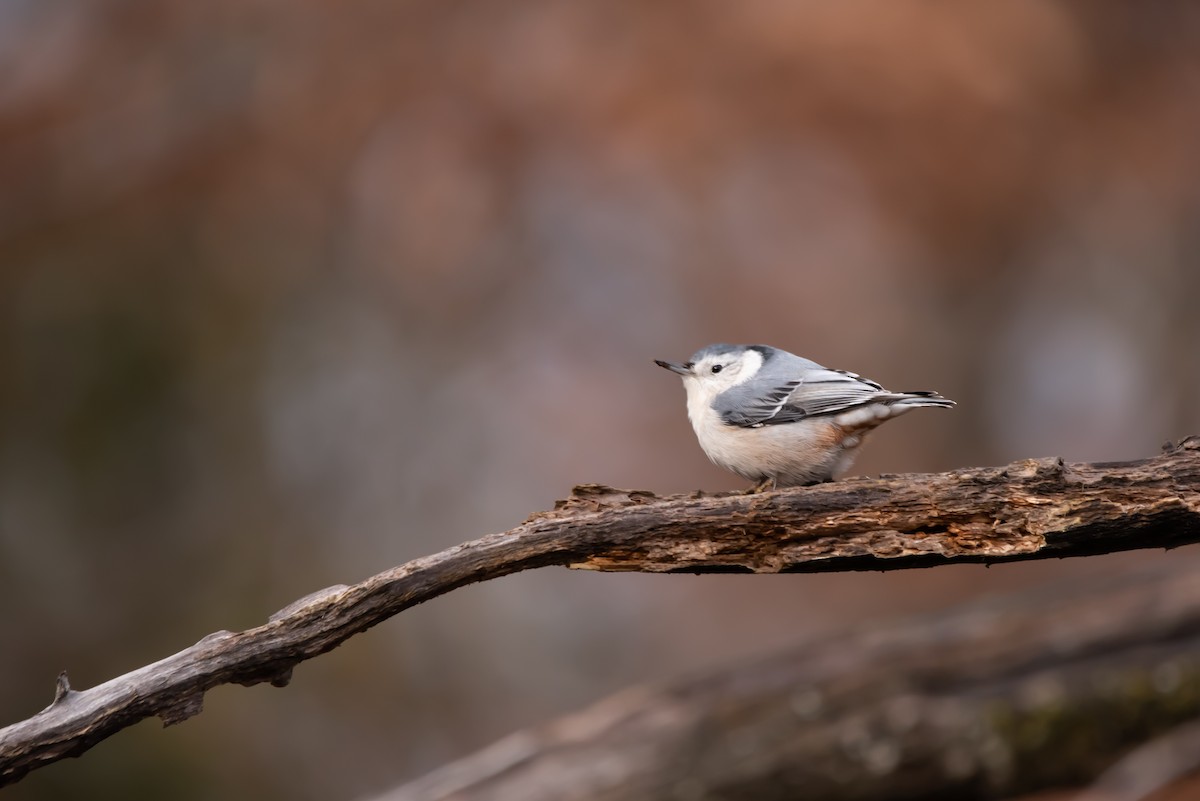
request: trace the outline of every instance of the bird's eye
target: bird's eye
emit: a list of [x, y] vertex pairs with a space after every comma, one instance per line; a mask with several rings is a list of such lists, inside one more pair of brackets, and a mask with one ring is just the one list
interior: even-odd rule
[[715, 374], [720, 373], [724, 366], [720, 364], [716, 364], [711, 367], [711, 373]]

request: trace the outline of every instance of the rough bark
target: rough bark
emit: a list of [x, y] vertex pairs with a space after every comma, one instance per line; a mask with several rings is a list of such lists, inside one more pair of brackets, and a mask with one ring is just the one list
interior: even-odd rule
[[1124, 463], [1067, 465], [1055, 459], [1021, 461], [1002, 468], [972, 468], [942, 474], [889, 476], [752, 495], [702, 493], [662, 498], [647, 492], [585, 486], [551, 512], [535, 514], [522, 525], [408, 563], [351, 586], [338, 585], [303, 598], [272, 616], [267, 624], [241, 632], [221, 631], [170, 657], [81, 692], [70, 689], [64, 674], [50, 708], [0, 731], [0, 785], [17, 780], [29, 770], [84, 751], [119, 730], [154, 715], [171, 725], [199, 712], [205, 690], [226, 683], [286, 685], [293, 665], [325, 652], [404, 609], [470, 583], [552, 564], [598, 570], [788, 572], [897, 569], [967, 562], [993, 562], [1086, 555], [1140, 548], [1167, 548], [1200, 540], [1200, 439], [1190, 438], [1156, 458]]
[[[1196, 727], [1179, 725], [1200, 716], [1200, 585], [1190, 563], [1126, 576], [1117, 586], [1074, 586], [959, 610], [911, 623], [850, 632], [761, 661], [666, 687], [630, 689], [571, 716], [515, 735], [375, 800], [383, 801], [659, 801], [663, 799], [854, 801], [974, 801], [1087, 784], [1131, 748], [1167, 732], [1177, 736]], [[1160, 785], [1196, 766], [1195, 753], [1181, 766], [1173, 764]], [[1104, 780], [1103, 791], [1128, 786], [1123, 776]], [[1105, 801], [1143, 796], [1105, 794]]]

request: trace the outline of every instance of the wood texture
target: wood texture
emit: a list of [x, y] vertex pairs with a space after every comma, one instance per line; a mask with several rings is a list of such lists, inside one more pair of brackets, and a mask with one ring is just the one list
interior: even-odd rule
[[1067, 465], [1055, 459], [1021, 461], [1003, 468], [966, 469], [942, 474], [889, 476], [750, 495], [701, 493], [663, 498], [644, 492], [585, 485], [550, 512], [539, 513], [512, 530], [479, 539], [383, 572], [354, 585], [331, 587], [293, 603], [259, 627], [240, 632], [217, 631], [184, 651], [84, 691], [70, 690], [64, 675], [51, 706], [30, 718], [0, 730], [0, 784], [13, 782], [30, 770], [83, 751], [117, 731], [152, 715], [172, 724], [200, 712], [204, 691], [225, 683], [286, 685], [293, 665], [327, 651], [404, 609], [464, 585], [537, 567], [559, 565], [597, 570], [783, 572], [899, 569], [959, 562], [992, 562], [1087, 555], [1141, 548], [1167, 548], [1200, 540], [1200, 439], [1189, 438], [1154, 458], [1127, 463]]

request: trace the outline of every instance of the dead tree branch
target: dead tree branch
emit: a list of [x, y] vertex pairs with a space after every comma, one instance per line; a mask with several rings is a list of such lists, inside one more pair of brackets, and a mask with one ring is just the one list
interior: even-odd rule
[[[1087, 784], [1132, 748], [1162, 735], [1187, 731], [1192, 740], [1172, 745], [1171, 777], [1196, 765], [1192, 720], [1200, 715], [1200, 585], [1193, 559], [1182, 565], [1161, 565], [1101, 586], [1089, 582], [961, 608], [906, 624], [891, 623], [831, 637], [770, 658], [669, 686], [629, 689], [576, 714], [515, 734], [375, 800], [382, 801], [643, 801], [684, 798], [834, 801], [980, 801]], [[1151, 771], [1163, 771], [1159, 753]]]
[[29, 719], [0, 730], [0, 785], [14, 781], [29, 771], [67, 756], [76, 756], [117, 731], [153, 715], [173, 724], [199, 712], [205, 690], [227, 683], [286, 685], [294, 665], [330, 650], [349, 638], [412, 606], [465, 585], [537, 567], [559, 565], [596, 570], [790, 572], [877, 570], [1088, 555], [1141, 548], [1167, 548], [1200, 541], [1200, 438], [1189, 438], [1160, 456], [1135, 462], [1067, 465], [1055, 459], [1021, 461], [1002, 468], [971, 468], [942, 474], [889, 476], [753, 495], [692, 495], [661, 498], [647, 492], [585, 486], [551, 512], [540, 513], [508, 532], [487, 536], [386, 571], [355, 585], [331, 587], [293, 603], [259, 627], [240, 632], [218, 631], [179, 653], [82, 692], [71, 690], [63, 675], [52, 705]]

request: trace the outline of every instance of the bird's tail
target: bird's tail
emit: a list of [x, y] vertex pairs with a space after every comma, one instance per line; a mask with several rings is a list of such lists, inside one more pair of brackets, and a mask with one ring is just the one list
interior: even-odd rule
[[938, 392], [928, 391], [914, 391], [910, 392], [897, 392], [887, 401], [889, 406], [896, 408], [913, 408], [925, 406], [932, 407], [950, 408], [955, 406], [956, 402], [942, 396]]

